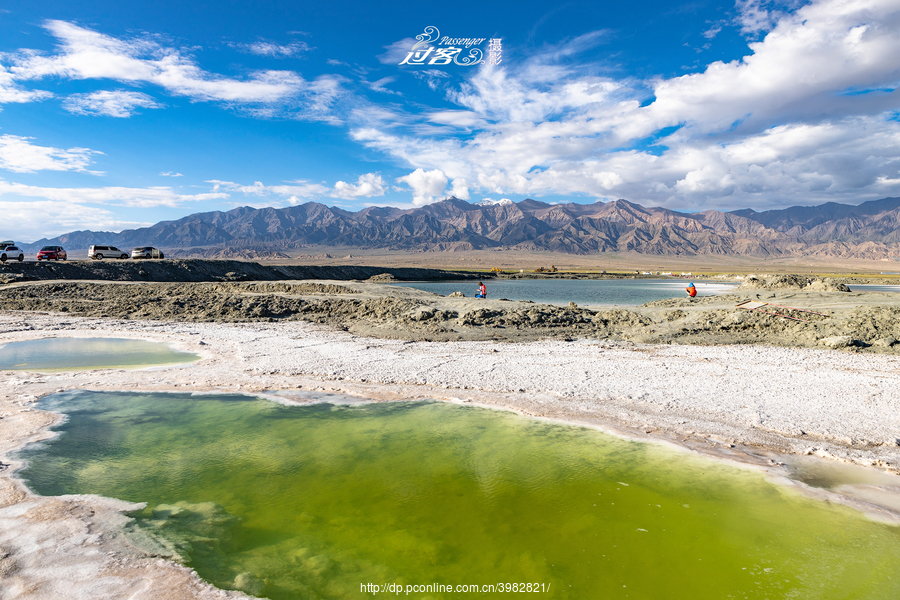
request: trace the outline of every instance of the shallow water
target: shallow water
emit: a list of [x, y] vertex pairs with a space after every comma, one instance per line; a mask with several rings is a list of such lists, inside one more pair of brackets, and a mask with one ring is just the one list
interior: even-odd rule
[[43, 339], [8, 343], [0, 347], [0, 370], [22, 370], [42, 372], [52, 372], [109, 368], [143, 368], [193, 362], [201, 358], [196, 354], [175, 350], [166, 344], [143, 340], [102, 338], [47, 338]]
[[855, 284], [849, 286], [852, 292], [881, 292], [900, 293], [900, 285], [885, 285], [863, 284]]
[[[573, 302], [581, 306], [637, 306], [651, 301], [686, 296], [685, 289], [690, 279], [609, 279], [599, 280], [541, 279], [486, 280], [488, 297], [494, 299], [504, 298], [510, 300], [530, 300], [538, 303], [564, 305]], [[399, 286], [416, 288], [446, 296], [459, 290], [468, 297], [475, 297], [478, 282], [468, 281], [439, 281], [435, 282], [409, 282], [393, 284]], [[729, 283], [701, 283], [694, 281], [699, 296], [714, 295], [734, 291], [736, 284]]]
[[[665, 447], [620, 439], [593, 430], [536, 421], [505, 412], [428, 402], [290, 406], [245, 396], [72, 392], [43, 398], [39, 407], [68, 414], [59, 437], [23, 452], [30, 465], [20, 475], [40, 494], [91, 493], [148, 503], [135, 528], [166, 538], [204, 578], [223, 588], [238, 588], [275, 599], [384, 597], [360, 592], [365, 583], [444, 584], [543, 583], [545, 598], [799, 598], [900, 598], [900, 536], [897, 528], [869, 521], [848, 508], [814, 501], [765, 480], [761, 474]], [[411, 593], [410, 598], [460, 598], [468, 593]]]

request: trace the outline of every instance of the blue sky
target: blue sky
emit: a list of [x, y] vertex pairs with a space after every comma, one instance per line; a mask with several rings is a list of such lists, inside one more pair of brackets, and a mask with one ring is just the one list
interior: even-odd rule
[[[589, 202], [617, 199], [687, 211], [777, 208], [834, 201], [852, 203], [900, 194], [900, 0], [613, 2], [483, 2], [472, 5], [396, 2], [385, 5], [337, 0], [329, 2], [56, 1], [0, 2], [0, 207], [6, 219], [0, 237], [29, 241], [79, 229], [119, 231], [197, 212], [247, 206], [283, 206], [314, 201], [355, 211], [369, 205], [420, 206], [454, 195], [469, 201], [534, 198], [549, 202]], [[472, 48], [480, 64], [460, 64]], [[491, 39], [501, 42], [489, 65]], [[413, 55], [416, 36], [427, 37]]]

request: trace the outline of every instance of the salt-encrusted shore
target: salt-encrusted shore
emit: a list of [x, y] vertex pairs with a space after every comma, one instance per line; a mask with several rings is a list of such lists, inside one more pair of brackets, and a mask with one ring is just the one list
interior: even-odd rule
[[[283, 398], [309, 401], [297, 392], [326, 391], [386, 401], [429, 398], [515, 410], [525, 415], [593, 426], [628, 436], [674, 443], [689, 449], [751, 464], [783, 477], [782, 454], [814, 454], [894, 472], [900, 467], [900, 356], [761, 346], [705, 346], [643, 345], [624, 342], [544, 340], [525, 343], [463, 342], [414, 342], [363, 337], [330, 327], [301, 322], [203, 323], [123, 320], [9, 312], [0, 314], [0, 343], [57, 336], [137, 338], [165, 342], [204, 357], [193, 366], [137, 371], [108, 370], [74, 373], [44, 374], [5, 371], [0, 376], [0, 560], [0, 595], [4, 598], [209, 598], [242, 597], [238, 592], [224, 592], [206, 585], [190, 570], [145, 554], [136, 542], [121, 533], [127, 503], [95, 497], [44, 498], [32, 496], [14, 476], [18, 465], [10, 454], [30, 442], [46, 438], [57, 416], [34, 409], [34, 401], [47, 394], [70, 389], [176, 391], [278, 392]], [[887, 519], [892, 513], [845, 498]], [[833, 499], [842, 499], [828, 492], [816, 492]]]

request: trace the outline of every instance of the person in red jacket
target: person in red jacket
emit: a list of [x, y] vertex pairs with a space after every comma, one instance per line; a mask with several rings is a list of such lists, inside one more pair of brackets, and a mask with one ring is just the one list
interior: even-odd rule
[[691, 299], [693, 299], [697, 294], [697, 290], [694, 284], [691, 281], [685, 290]]
[[477, 295], [474, 297], [479, 298], [486, 298], [486, 287], [484, 283], [483, 282], [479, 282], [478, 291]]

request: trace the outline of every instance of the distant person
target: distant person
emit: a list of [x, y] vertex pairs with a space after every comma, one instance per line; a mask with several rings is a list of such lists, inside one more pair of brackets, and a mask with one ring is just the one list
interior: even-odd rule
[[691, 282], [685, 289], [686, 292], [692, 300], [697, 294], [697, 290], [694, 284]]
[[476, 296], [474, 297], [479, 298], [486, 298], [486, 287], [484, 283], [483, 282], [479, 282], [478, 291]]

